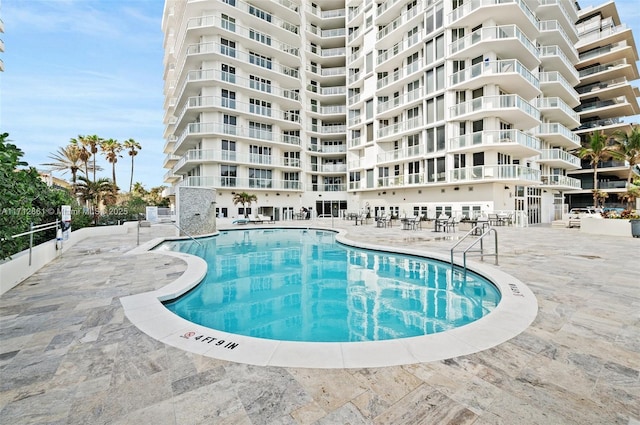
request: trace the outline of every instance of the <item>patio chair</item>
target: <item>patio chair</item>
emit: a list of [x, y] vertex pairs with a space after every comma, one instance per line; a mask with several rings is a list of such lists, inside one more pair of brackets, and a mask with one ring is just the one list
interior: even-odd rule
[[456, 217], [450, 217], [445, 224], [445, 231], [448, 232], [450, 231], [455, 232], [456, 230], [456, 226], [457, 226], [459, 222], [454, 218]]

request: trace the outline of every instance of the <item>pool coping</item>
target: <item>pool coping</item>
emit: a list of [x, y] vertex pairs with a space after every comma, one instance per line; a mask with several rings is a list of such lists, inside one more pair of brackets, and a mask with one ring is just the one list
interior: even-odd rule
[[[172, 313], [162, 303], [188, 291], [199, 283], [206, 276], [207, 266], [203, 259], [189, 254], [170, 251], [149, 251], [154, 247], [166, 240], [173, 240], [177, 238], [156, 238], [128, 252], [128, 255], [151, 253], [179, 258], [186, 262], [187, 267], [184, 273], [173, 282], [157, 290], [120, 298], [126, 317], [140, 330], [154, 339], [183, 350], [213, 358], [252, 365], [307, 368], [353, 368], [394, 366], [441, 360], [479, 352], [501, 344], [523, 332], [537, 316], [538, 304], [534, 294], [523, 282], [491, 265], [467, 260], [467, 269], [481, 275], [491, 281], [501, 291], [501, 300], [497, 307], [485, 317], [464, 326], [436, 334], [391, 340], [367, 342], [302, 342], [270, 340], [234, 334], [208, 328], [188, 321]], [[378, 251], [411, 255], [449, 262], [450, 258], [441, 254], [404, 248], [388, 247], [349, 240], [347, 231], [317, 226], [286, 227], [287, 229], [300, 228], [335, 232], [337, 241], [348, 246]], [[273, 228], [257, 226], [251, 229]]]

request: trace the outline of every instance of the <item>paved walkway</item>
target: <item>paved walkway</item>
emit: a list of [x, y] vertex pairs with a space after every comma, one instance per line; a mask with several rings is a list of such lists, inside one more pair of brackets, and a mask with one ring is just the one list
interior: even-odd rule
[[[151, 254], [123, 255], [137, 244], [135, 234], [87, 239], [0, 298], [0, 424], [363, 424], [640, 424], [640, 239], [582, 235], [577, 229], [535, 227], [526, 229], [498, 228], [500, 241], [500, 269], [525, 282], [538, 298], [539, 314], [530, 328], [510, 341], [486, 351], [439, 362], [385, 368], [325, 370], [249, 366], [199, 356], [159, 343], [138, 330], [125, 318], [119, 298], [161, 287], [175, 279], [186, 268], [181, 260]], [[346, 228], [351, 239], [389, 246], [406, 246], [444, 254], [461, 234], [437, 234], [428, 229], [410, 230], [356, 226], [350, 221], [323, 219], [316, 224]], [[142, 230], [141, 241], [175, 233], [172, 227], [158, 225]]]

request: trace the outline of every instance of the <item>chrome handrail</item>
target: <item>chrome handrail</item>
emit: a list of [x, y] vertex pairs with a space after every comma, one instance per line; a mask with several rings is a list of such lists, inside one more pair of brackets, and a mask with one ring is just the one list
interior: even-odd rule
[[[472, 235], [477, 235], [478, 231], [482, 231], [479, 238], [475, 240], [463, 250], [463, 269], [465, 273], [467, 269], [466, 260], [468, 252], [480, 252], [481, 261], [484, 261], [484, 256], [495, 256], [495, 265], [498, 265], [498, 235], [496, 229], [484, 223], [482, 226], [476, 225], [457, 242], [453, 245], [450, 251], [451, 265], [453, 270], [454, 264], [454, 250], [459, 245], [468, 237]], [[484, 250], [483, 239], [492, 232], [494, 235], [494, 253], [485, 253]], [[478, 243], [480, 244], [480, 248], [473, 251], [470, 250]], [[483, 230], [488, 226], [487, 231]]]

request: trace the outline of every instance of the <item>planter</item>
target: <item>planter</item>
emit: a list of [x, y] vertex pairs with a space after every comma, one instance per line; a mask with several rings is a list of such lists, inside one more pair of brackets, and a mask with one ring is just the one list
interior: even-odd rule
[[580, 232], [585, 233], [592, 234], [613, 236], [632, 237], [630, 220], [626, 219], [608, 219], [600, 218], [584, 217], [580, 219]]
[[633, 237], [636, 238], [640, 238], [640, 219], [632, 219], [630, 220], [631, 226], [631, 232]]

